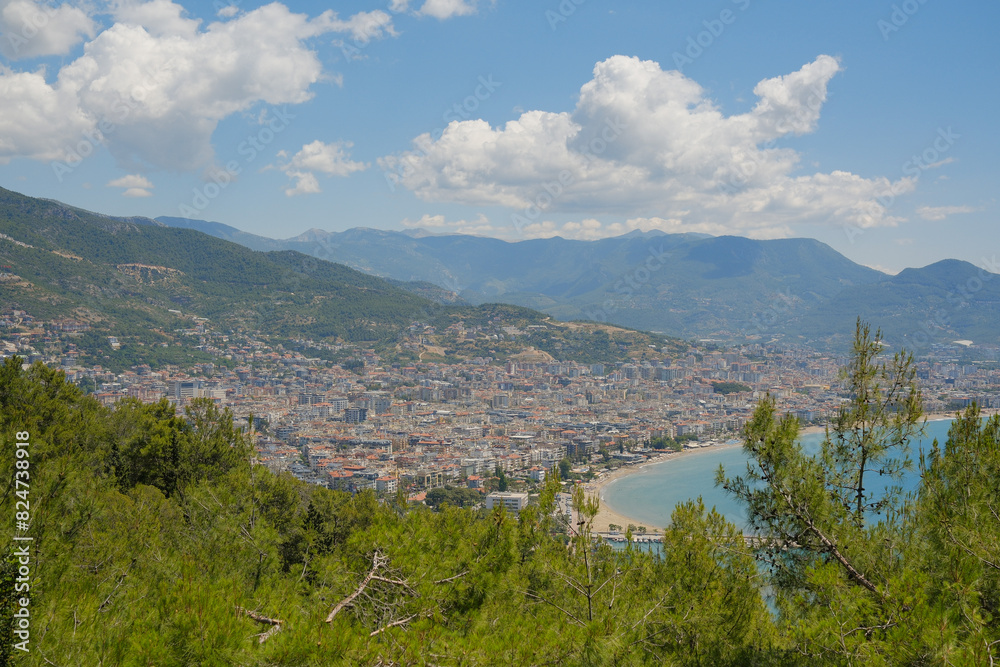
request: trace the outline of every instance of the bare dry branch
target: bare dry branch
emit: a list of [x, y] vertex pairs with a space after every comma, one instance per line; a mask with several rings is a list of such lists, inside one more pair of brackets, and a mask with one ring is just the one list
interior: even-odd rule
[[98, 612], [104, 612], [106, 607], [109, 603], [114, 595], [122, 584], [127, 576], [129, 572], [136, 563], [136, 558], [133, 558], [131, 562], [119, 579], [118, 583], [112, 591], [98, 608]]
[[867, 589], [882, 598], [888, 596], [871, 582], [859, 571], [853, 565], [840, 551], [834, 542], [827, 537], [815, 524], [808, 512], [796, 506], [790, 494], [783, 489], [779, 489], [780, 494], [791, 509], [806, 525], [812, 533], [816, 536], [826, 549], [847, 571], [850, 577]]
[[442, 584], [450, 582], [458, 579], [464, 576], [470, 572], [466, 570], [454, 576], [434, 581], [433, 583], [437, 585], [438, 584]]
[[333, 608], [325, 620], [327, 623], [331, 623], [335, 615], [345, 607], [347, 606], [364, 591], [378, 570], [386, 564], [387, 560], [378, 550], [373, 556], [372, 566], [368, 573], [356, 589]]
[[378, 635], [393, 627], [404, 625], [416, 618], [420, 614], [414, 614], [410, 616], [390, 623], [376, 630], [371, 632], [369, 636], [373, 637]]
[[263, 643], [272, 636], [281, 630], [284, 622], [279, 619], [270, 618], [253, 611], [237, 606], [236, 612], [245, 615], [259, 623], [273, 626], [263, 633], [257, 635], [259, 644]]
[[525, 590], [525, 594], [531, 597], [541, 601], [561, 611], [578, 624], [582, 626], [587, 625], [578, 618], [575, 615], [559, 606], [542, 596]]

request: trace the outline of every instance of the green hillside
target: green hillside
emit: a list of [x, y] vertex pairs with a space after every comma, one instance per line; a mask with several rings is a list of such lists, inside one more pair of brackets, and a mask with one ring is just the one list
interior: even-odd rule
[[799, 320], [786, 324], [786, 330], [818, 337], [831, 330], [831, 322], [845, 323], [860, 315], [863, 319], [878, 320], [889, 343], [922, 353], [935, 343], [944, 343], [962, 339], [994, 345], [1000, 344], [1000, 275], [990, 273], [963, 261], [946, 260], [918, 269], [907, 269], [878, 283], [861, 288], [849, 288], [814, 309]]
[[[746, 431], [745, 450], [751, 460], [739, 478], [717, 477], [746, 509], [759, 538], [747, 541], [741, 529], [695, 500], [676, 506], [667, 526], [654, 526], [663, 540], [657, 552], [630, 541], [620, 549], [593, 540], [590, 527], [599, 505], [577, 486], [551, 478], [521, 513], [411, 504], [404, 493], [378, 498], [369, 490], [353, 496], [275, 474], [254, 463], [251, 438], [209, 401], [197, 398], [181, 417], [167, 401], [147, 405], [131, 398], [106, 408], [50, 368], [11, 357], [0, 368], [0, 506], [9, 519], [0, 525], [0, 537], [11, 547], [0, 560], [0, 665], [239, 665], [267, 667], [313, 665], [661, 665], [694, 666], [901, 665], [992, 665], [1000, 645], [997, 505], [1000, 468], [1000, 416], [983, 422], [975, 406], [953, 424], [947, 442], [922, 457], [918, 495], [863, 493], [875, 470], [899, 477], [897, 432], [911, 436], [921, 408], [909, 399], [894, 428], [865, 428], [888, 420], [884, 401], [900, 406], [897, 386], [854, 394], [860, 412], [844, 412], [835, 431], [846, 436], [814, 456], [801, 451], [797, 418], [776, 415], [773, 400], [762, 401]], [[572, 492], [576, 524], [555, 510], [559, 491]], [[853, 376], [877, 385], [875, 374]]]
[[[133, 347], [131, 357], [163, 355], [161, 351], [137, 354], [135, 347], [176, 343], [173, 331], [192, 327], [192, 317], [203, 318], [217, 331], [244, 331], [280, 339], [296, 338], [364, 344], [392, 352], [415, 321], [443, 329], [457, 321], [494, 327], [540, 325], [551, 319], [538, 311], [508, 307], [441, 305], [450, 295], [429, 284], [393, 284], [383, 279], [293, 251], [260, 252], [192, 230], [166, 227], [149, 219], [109, 217], [0, 189], [0, 265], [10, 266], [0, 283], [3, 306], [23, 309], [39, 320], [71, 318], [91, 326], [77, 344], [93, 347], [112, 335]], [[600, 326], [574, 330], [575, 345], [561, 346], [558, 340], [540, 340], [541, 350], [590, 361], [594, 348], [586, 339], [592, 334], [602, 341], [607, 336]], [[620, 337], [628, 345], [605, 346], [610, 362], [648, 351], [650, 343], [661, 347], [666, 339], [622, 330]], [[534, 345], [529, 341], [504, 341], [467, 350], [475, 356], [507, 357]], [[188, 361], [206, 360], [190, 353]]]
[[315, 229], [282, 242], [252, 235], [218, 223], [161, 217], [162, 223], [194, 228], [257, 248], [288, 248], [343, 263], [363, 271], [399, 280], [428, 282], [471, 303], [499, 301], [537, 309], [563, 320], [587, 319], [676, 336], [740, 340], [781, 337], [817, 345], [839, 347], [850, 338], [857, 315], [882, 322], [891, 339], [919, 349], [960, 339], [995, 345], [1000, 343], [1000, 277], [954, 259], [890, 276], [851, 261], [828, 246], [812, 239], [755, 240], [738, 237], [633, 232], [619, 237], [585, 241], [550, 238], [514, 242], [464, 235], [432, 235], [421, 231], [399, 232], [359, 228], [333, 233]]

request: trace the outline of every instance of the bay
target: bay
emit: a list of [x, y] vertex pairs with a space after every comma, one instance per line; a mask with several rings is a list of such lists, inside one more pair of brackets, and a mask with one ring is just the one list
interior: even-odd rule
[[[714, 507], [729, 520], [739, 525], [744, 525], [745, 517], [740, 506], [723, 490], [714, 486], [716, 470], [721, 463], [729, 477], [745, 473], [747, 458], [740, 445], [708, 447], [691, 451], [663, 461], [644, 466], [640, 471], [612, 481], [600, 491], [602, 504], [644, 526], [661, 530], [669, 524], [671, 514], [678, 503], [701, 496], [707, 508]], [[903, 488], [909, 490], [916, 488], [920, 478], [916, 467], [920, 450], [929, 450], [935, 438], [944, 445], [951, 419], [927, 422], [924, 437], [911, 443], [910, 455], [914, 463], [914, 469], [908, 472], [902, 482]], [[806, 451], [816, 451], [823, 438], [823, 433], [811, 433], [800, 438]]]

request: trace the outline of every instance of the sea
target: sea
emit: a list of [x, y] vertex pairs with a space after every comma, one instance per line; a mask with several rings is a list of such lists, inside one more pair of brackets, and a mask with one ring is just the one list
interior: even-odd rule
[[[677, 504], [700, 496], [708, 509], [714, 507], [729, 520], [741, 526], [745, 525], [745, 517], [741, 507], [725, 491], [714, 484], [716, 472], [720, 464], [724, 467], [727, 477], [733, 477], [746, 473], [747, 457], [740, 444], [711, 446], [689, 451], [662, 461], [645, 465], [641, 470], [612, 481], [600, 491], [602, 504], [648, 528], [661, 530], [669, 524], [672, 511]], [[929, 451], [935, 438], [944, 446], [951, 419], [928, 421], [922, 438], [911, 442], [909, 453], [914, 465], [901, 482], [905, 491], [915, 489], [919, 481], [917, 466], [921, 449]], [[824, 436], [823, 432], [802, 435], [800, 439], [806, 452], [817, 452]]]

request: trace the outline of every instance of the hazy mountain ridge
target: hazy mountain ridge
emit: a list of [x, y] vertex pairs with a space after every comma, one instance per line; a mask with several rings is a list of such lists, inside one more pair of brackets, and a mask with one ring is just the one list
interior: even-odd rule
[[[948, 301], [946, 296], [974, 275], [992, 276], [963, 261], [948, 260], [922, 268], [906, 269], [895, 277], [855, 263], [823, 243], [809, 238], [754, 240], [740, 237], [633, 232], [623, 236], [592, 241], [567, 240], [559, 237], [512, 242], [469, 235], [437, 235], [356, 228], [336, 233], [314, 229], [288, 240], [244, 239], [236, 228], [225, 226], [229, 239], [259, 247], [271, 244], [340, 262], [360, 270], [393, 279], [432, 283], [470, 303], [500, 301], [538, 309], [562, 319], [589, 319], [680, 336], [733, 338], [784, 336], [813, 342], [850, 336], [858, 314], [880, 324], [888, 336], [908, 345], [968, 338], [978, 342], [996, 343], [1000, 281], [986, 280], [969, 301], [977, 306], [969, 311]], [[943, 303], [954, 313], [928, 328], [928, 312], [940, 311]], [[185, 220], [185, 224], [214, 235], [217, 223]], [[160, 218], [167, 225], [175, 219]]]
[[[193, 328], [192, 317], [206, 318], [217, 331], [240, 330], [281, 338], [303, 337], [321, 341], [362, 343], [411, 359], [423, 355], [420, 343], [400, 348], [414, 321], [438, 327], [439, 332], [425, 334], [427, 348], [446, 360], [487, 355], [497, 358], [532, 350], [576, 360], [590, 360], [599, 349], [607, 361], [650, 353], [648, 348], [683, 344], [639, 332], [600, 326], [562, 325], [541, 312], [506, 304], [467, 305], [453, 292], [430, 283], [392, 281], [291, 250], [259, 251], [191, 229], [176, 228], [144, 218], [115, 218], [0, 189], [0, 265], [7, 267], [0, 283], [0, 303], [6, 308], [20, 308], [41, 320], [70, 318], [87, 323], [91, 327], [79, 342], [80, 348], [108, 350], [107, 336], [114, 335], [135, 359], [147, 357], [152, 345], [189, 345], [178, 331]], [[523, 336], [459, 335], [447, 327], [462, 322], [471, 328], [535, 327]], [[221, 226], [210, 227], [216, 231], [230, 233]]]

